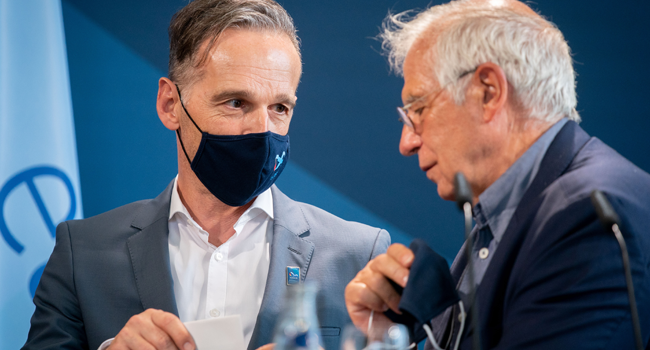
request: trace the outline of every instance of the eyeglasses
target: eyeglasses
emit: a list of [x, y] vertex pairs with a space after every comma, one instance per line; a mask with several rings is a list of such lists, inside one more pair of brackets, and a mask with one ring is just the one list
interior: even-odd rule
[[[422, 101], [426, 99], [430, 96], [435, 93], [434, 100], [448, 87], [450, 83], [449, 83], [444, 86], [438, 90], [426, 94], [407, 104], [402, 107], [397, 107], [397, 111], [399, 115], [399, 121], [412, 129], [415, 129], [415, 124], [408, 114], [411, 107], [417, 103]], [[469, 70], [460, 74], [456, 80], [457, 81], [461, 79], [469, 74], [474, 72], [479, 67]]]

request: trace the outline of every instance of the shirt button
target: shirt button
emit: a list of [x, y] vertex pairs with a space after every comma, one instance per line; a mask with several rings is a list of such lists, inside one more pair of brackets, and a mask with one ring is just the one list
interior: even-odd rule
[[217, 261], [221, 261], [223, 258], [223, 254], [219, 252], [218, 252], [214, 255], [214, 259]]
[[488, 257], [489, 253], [489, 249], [487, 248], [481, 248], [479, 251], [479, 258], [482, 259], [486, 259]]
[[215, 317], [221, 316], [220, 315], [220, 311], [216, 309], [214, 309], [210, 310], [210, 316]]

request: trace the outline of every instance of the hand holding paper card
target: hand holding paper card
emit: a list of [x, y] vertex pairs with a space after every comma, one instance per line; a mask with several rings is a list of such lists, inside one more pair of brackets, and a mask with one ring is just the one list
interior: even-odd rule
[[246, 350], [244, 343], [243, 332], [239, 314], [238, 315], [230, 316], [188, 322], [183, 323], [192, 336], [197, 346], [197, 350]]

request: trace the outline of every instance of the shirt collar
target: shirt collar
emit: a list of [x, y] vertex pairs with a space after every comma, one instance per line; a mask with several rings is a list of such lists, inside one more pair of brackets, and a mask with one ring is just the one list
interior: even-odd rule
[[539, 171], [539, 168], [548, 148], [556, 136], [569, 119], [563, 118], [548, 129], [530, 148], [491, 185], [479, 196], [479, 202], [474, 211], [475, 217], [480, 217], [479, 221], [489, 224], [495, 240], [499, 242], [523, 196]]
[[[251, 206], [244, 212], [235, 225], [236, 230], [238, 233], [237, 226], [246, 223], [259, 214], [259, 211], [266, 213], [270, 219], [274, 219], [273, 201], [271, 189], [270, 188], [258, 195]], [[168, 221], [171, 221], [176, 213], [180, 213], [187, 218], [194, 221], [182, 202], [178, 193], [177, 183], [178, 179], [178, 174], [174, 180], [170, 203], [170, 209]]]

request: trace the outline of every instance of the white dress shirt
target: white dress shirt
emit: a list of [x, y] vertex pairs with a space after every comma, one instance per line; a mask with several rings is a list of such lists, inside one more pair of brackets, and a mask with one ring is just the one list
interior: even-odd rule
[[234, 225], [235, 234], [218, 248], [208, 242], [208, 233], [195, 222], [181, 201], [177, 189], [177, 181], [175, 181], [170, 204], [169, 226], [169, 244], [170, 264], [176, 302], [180, 319], [184, 322], [233, 315], [240, 315], [243, 328], [245, 345], [250, 341], [264, 294], [270, 260], [270, 246], [273, 230], [273, 207], [272, 194], [270, 189], [260, 194]]
[[[168, 222], [169, 236], [168, 241], [171, 272], [175, 297], [180, 319], [183, 322], [240, 314], [245, 344], [249, 343], [254, 329], [264, 293], [270, 261], [270, 244], [273, 232], [273, 203], [271, 189], [260, 194], [234, 225], [235, 234], [218, 248], [208, 242], [208, 233], [195, 222], [183, 204], [178, 193], [176, 177], [173, 185]], [[109, 339], [100, 345], [99, 350], [105, 349], [111, 344], [113, 339]]]

